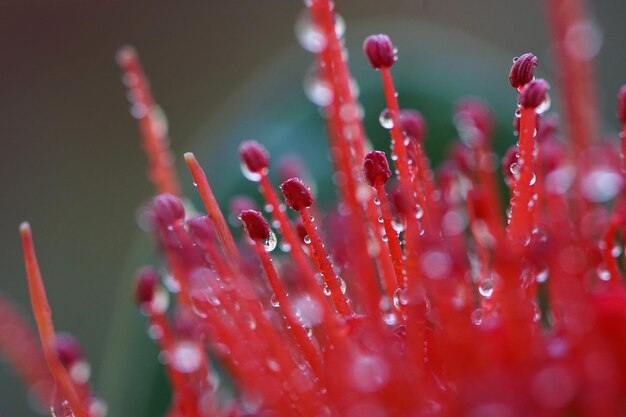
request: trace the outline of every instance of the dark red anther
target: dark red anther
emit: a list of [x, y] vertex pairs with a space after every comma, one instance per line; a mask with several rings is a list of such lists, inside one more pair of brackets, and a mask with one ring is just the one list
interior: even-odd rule
[[472, 97], [459, 100], [456, 105], [455, 112], [457, 120], [462, 120], [465, 124], [469, 124], [480, 132], [483, 138], [489, 137], [493, 131], [495, 124], [493, 113], [489, 105], [479, 98]]
[[542, 103], [546, 101], [549, 88], [550, 87], [546, 80], [540, 79], [529, 82], [520, 96], [520, 103], [523, 108], [532, 109], [539, 107]]
[[153, 213], [156, 221], [163, 226], [169, 226], [176, 222], [184, 219], [185, 213], [184, 206], [181, 199], [172, 194], [164, 193], [155, 197], [153, 204]]
[[136, 276], [135, 291], [135, 300], [138, 306], [142, 306], [152, 302], [159, 279], [158, 271], [152, 267], [143, 267], [138, 272]]
[[255, 141], [251, 140], [242, 143], [239, 148], [239, 152], [241, 160], [249, 171], [253, 173], [261, 173], [269, 167], [269, 153], [262, 145]]
[[534, 70], [538, 64], [538, 59], [533, 53], [525, 53], [515, 60], [511, 68], [509, 76], [509, 80], [513, 88], [519, 89], [521, 87], [532, 81], [534, 76]]
[[215, 235], [215, 229], [213, 224], [211, 220], [208, 216], [197, 216], [187, 221], [187, 226], [190, 233], [195, 240], [204, 242], [209, 241], [214, 239]]
[[313, 202], [313, 198], [309, 189], [299, 178], [292, 178], [285, 181], [281, 184], [280, 188], [285, 198], [286, 205], [294, 210], [299, 211], [311, 206]]
[[375, 186], [381, 184], [385, 184], [391, 176], [391, 173], [385, 153], [381, 151], [371, 151], [364, 157], [363, 169], [364, 175], [370, 186]]
[[618, 117], [620, 121], [622, 124], [626, 124], [626, 85], [623, 85], [620, 89], [618, 95]]
[[376, 35], [372, 35], [366, 38], [363, 45], [363, 50], [371, 65], [373, 67], [377, 69], [382, 68], [388, 68], [392, 66], [397, 59], [396, 52], [394, 47], [389, 37], [383, 34]]
[[69, 333], [61, 332], [62, 333], [57, 333], [53, 348], [57, 357], [63, 366], [67, 369], [71, 368], [75, 363], [83, 359], [84, 356], [83, 351], [77, 339]]
[[426, 135], [426, 125], [424, 119], [422, 115], [419, 111], [410, 109], [405, 109], [400, 111], [400, 119], [399, 117], [400, 124], [405, 134], [411, 139], [421, 143], [424, 139]]
[[278, 177], [281, 182], [294, 177], [301, 177], [306, 178], [305, 171], [306, 173], [304, 161], [298, 156], [294, 154], [290, 154], [285, 156], [281, 158], [277, 165], [277, 171]]
[[241, 212], [239, 217], [243, 224], [245, 229], [249, 236], [253, 240], [261, 240], [263, 241], [268, 239], [270, 235], [270, 231], [268, 223], [260, 212], [253, 210], [245, 210]]
[[230, 212], [231, 222], [236, 223], [235, 221], [239, 216], [242, 211], [247, 210], [257, 210], [258, 212], [258, 207], [255, 201], [251, 198], [245, 195], [236, 195], [230, 200], [229, 205]]

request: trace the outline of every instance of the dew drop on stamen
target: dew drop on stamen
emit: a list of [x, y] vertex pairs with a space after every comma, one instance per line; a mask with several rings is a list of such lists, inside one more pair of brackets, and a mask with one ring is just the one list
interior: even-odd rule
[[270, 305], [273, 307], [277, 308], [281, 305], [280, 304], [275, 295], [273, 293], [270, 298]]
[[479, 284], [478, 288], [479, 292], [483, 297], [490, 298], [492, 295], [494, 291], [494, 284], [492, 279], [490, 278], [484, 278]]
[[311, 239], [308, 234], [304, 238], [304, 243], [308, 245], [311, 244]]
[[389, 109], [385, 109], [380, 113], [379, 118], [379, 122], [382, 127], [386, 129], [391, 129], [394, 127], [394, 123], [391, 112], [390, 113]]
[[419, 220], [420, 219], [423, 217], [424, 213], [424, 211], [422, 207], [418, 204], [415, 208], [416, 210], [415, 214], [415, 218]]
[[258, 182], [260, 181], [262, 177], [261, 173], [253, 172], [248, 169], [247, 165], [243, 162], [240, 163], [240, 168], [242, 173], [244, 177], [250, 181], [254, 182]]
[[471, 312], [470, 318], [471, 322], [475, 325], [480, 325], [482, 322], [484, 318], [484, 312], [482, 308], [478, 308]]
[[536, 107], [535, 112], [539, 115], [540, 115], [546, 112], [550, 109], [551, 105], [551, 100], [550, 95], [546, 93], [545, 99]]
[[304, 78], [303, 87], [305, 94], [310, 101], [314, 104], [321, 107], [329, 106], [333, 102], [334, 96], [334, 92], [331, 84], [318, 76], [316, 67], [312, 67], [314, 68], [308, 72]]
[[610, 281], [611, 277], [611, 276], [610, 272], [606, 269], [602, 268], [597, 271], [598, 275], [598, 278], [602, 281], [606, 282]]
[[611, 255], [616, 258], [619, 257], [622, 251], [621, 247], [619, 245], [615, 245], [611, 250]]
[[387, 242], [388, 240], [388, 236], [385, 234], [383, 234], [381, 238], [383, 242]]
[[312, 19], [309, 10], [305, 10], [302, 11], [297, 19], [295, 26], [295, 33], [299, 43], [306, 50], [312, 53], [320, 53], [326, 48], [328, 41], [323, 31]]
[[399, 288], [397, 289], [396, 289], [393, 295], [393, 304], [396, 309], [399, 310], [404, 309], [402, 308], [408, 304], [408, 293], [407, 289], [403, 288]]
[[276, 236], [274, 232], [270, 230], [268, 239], [263, 242], [263, 245], [266, 251], [269, 252], [273, 251], [276, 248], [277, 244], [277, 240]]
[[202, 363], [202, 358], [203, 354], [197, 344], [186, 341], [182, 341], [175, 346], [172, 353], [172, 360], [171, 364], [173, 368], [182, 373], [190, 373], [199, 369]]

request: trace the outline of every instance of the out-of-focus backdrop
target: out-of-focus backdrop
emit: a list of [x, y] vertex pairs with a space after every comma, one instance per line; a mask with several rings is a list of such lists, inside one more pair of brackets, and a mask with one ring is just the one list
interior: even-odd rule
[[[24, 219], [31, 221], [57, 327], [75, 333], [82, 341], [96, 375], [111, 364], [103, 363], [110, 333], [110, 322], [122, 285], [130, 285], [131, 262], [128, 255], [139, 233], [134, 218], [135, 209], [153, 193], [144, 175], [146, 163], [140, 148], [138, 130], [130, 114], [113, 53], [128, 42], [138, 49], [156, 97], [168, 116], [175, 155], [201, 147], [190, 138], [201, 138], [205, 151], [221, 138], [203, 134], [210, 119], [244, 83], [288, 49], [295, 61], [310, 62], [310, 55], [298, 48], [293, 25], [303, 6], [302, 1], [274, 0], [188, 1], [0, 0], [0, 227], [0, 293], [11, 298], [30, 315], [17, 226]], [[549, 50], [541, 0], [337, 0], [338, 8], [347, 22], [347, 43], [358, 45], [361, 39], [353, 39], [350, 29], [366, 20], [371, 31], [393, 30], [393, 19], [400, 16], [404, 25], [434, 24], [458, 37], [470, 37], [513, 55], [532, 50], [542, 57], [545, 73], [550, 74]], [[606, 121], [605, 132], [613, 132], [614, 96], [621, 82], [626, 82], [626, 54], [623, 49], [625, 1], [596, 1], [589, 4], [603, 42], [598, 56], [601, 108]], [[0, 414], [4, 416], [30, 416], [25, 395], [8, 369], [0, 368]], [[401, 49], [429, 39], [397, 39]], [[492, 81], [509, 90], [505, 73]], [[451, 61], [462, 78], [466, 63]], [[305, 95], [298, 91], [289, 93], [306, 105]], [[352, 50], [352, 57], [363, 64], [360, 50]], [[283, 100], [280, 93], [266, 99], [267, 103]]]

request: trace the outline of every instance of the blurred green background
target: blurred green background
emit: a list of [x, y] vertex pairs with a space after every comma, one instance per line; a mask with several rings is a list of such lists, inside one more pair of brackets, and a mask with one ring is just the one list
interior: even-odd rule
[[[147, 239], [141, 236], [134, 220], [135, 209], [153, 193], [145, 177], [145, 158], [141, 152], [137, 127], [128, 113], [128, 105], [113, 56], [118, 47], [129, 42], [138, 49], [158, 101], [168, 116], [175, 155], [192, 149], [212, 173], [223, 169], [211, 162], [228, 161], [230, 175], [213, 176], [214, 185], [224, 196], [240, 186], [235, 150], [237, 142], [253, 134], [273, 149], [323, 149], [322, 123], [300, 87], [303, 74], [312, 57], [298, 47], [294, 34], [294, 21], [303, 7], [301, 0], [275, 0], [190, 1], [0, 0], [0, 119], [2, 147], [0, 153], [0, 292], [29, 311], [17, 226], [24, 219], [31, 221], [57, 328], [74, 332], [81, 340], [93, 366], [96, 388], [110, 392], [112, 387], [100, 388], [103, 373], [109, 379], [123, 373], [115, 368], [124, 364], [105, 362], [114, 349], [122, 353], [132, 345], [111, 327], [115, 311], [130, 291], [131, 270], [141, 262], [130, 254]], [[373, 71], [367, 69], [359, 47], [365, 33], [387, 31], [401, 51], [397, 70], [402, 102], [418, 103], [445, 141], [453, 135], [448, 121], [452, 100], [459, 94], [486, 95], [501, 116], [500, 136], [508, 137], [514, 97], [506, 79], [511, 57], [532, 50], [540, 57], [544, 77], [551, 78], [547, 33], [540, 0], [338, 0], [338, 8], [347, 23], [347, 40], [364, 100], [369, 134], [375, 139], [385, 134], [375, 123], [383, 104]], [[590, 8], [604, 40], [598, 59], [601, 106], [607, 133], [614, 131], [614, 98], [619, 84], [626, 81], [626, 55], [623, 48], [626, 3], [620, 0], [591, 1]], [[5, 416], [31, 416], [25, 395], [8, 368], [0, 367], [0, 413]], [[181, 180], [188, 181], [187, 174], [181, 170]]]

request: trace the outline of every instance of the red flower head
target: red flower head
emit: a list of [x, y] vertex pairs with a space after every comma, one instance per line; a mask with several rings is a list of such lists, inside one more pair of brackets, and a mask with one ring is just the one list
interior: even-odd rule
[[310, 207], [313, 203], [313, 198], [309, 189], [299, 178], [292, 178], [285, 181], [281, 184], [280, 188], [285, 198], [286, 205], [297, 211]]
[[388, 68], [392, 66], [397, 59], [396, 51], [389, 37], [384, 34], [379, 34], [377, 35], [372, 35], [366, 38], [363, 45], [364, 52], [369, 61], [371, 66], [377, 69], [382, 68]]

